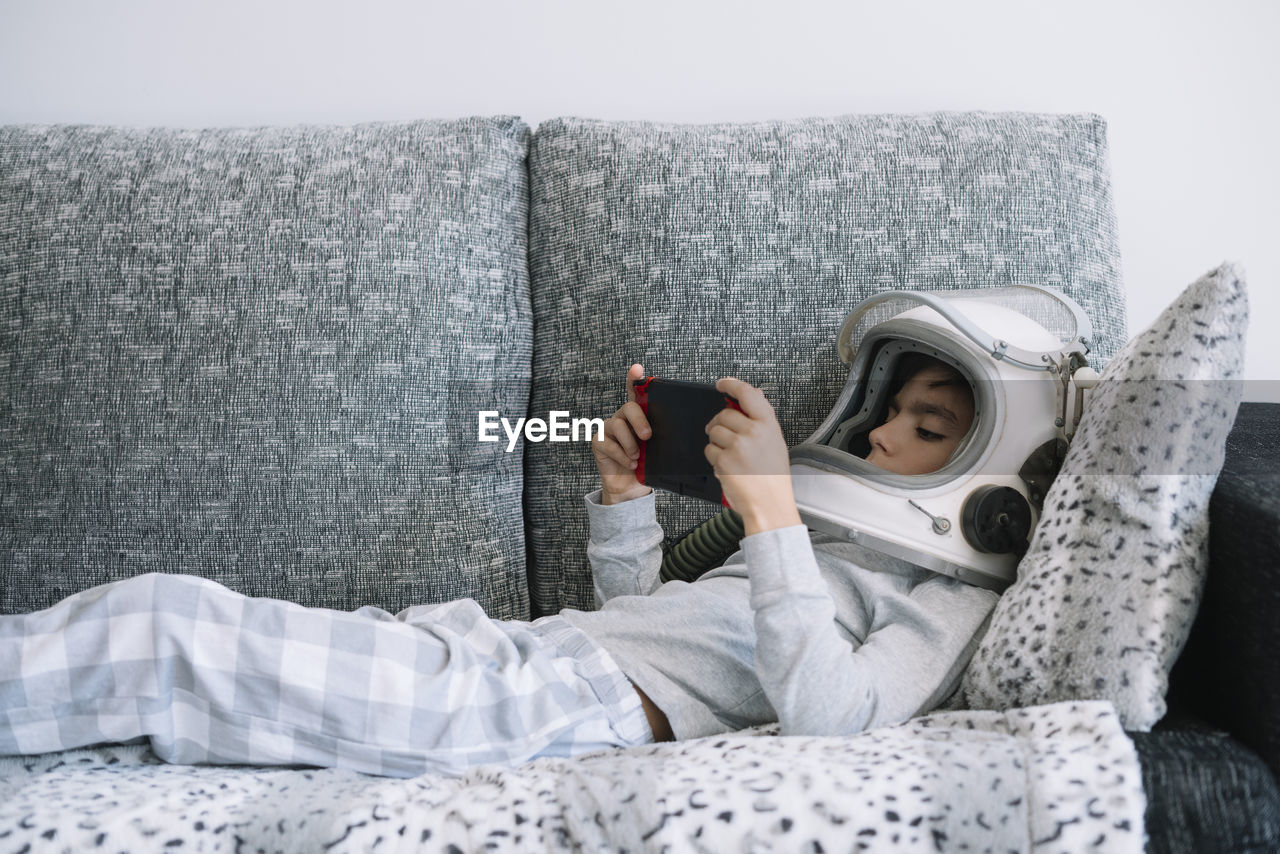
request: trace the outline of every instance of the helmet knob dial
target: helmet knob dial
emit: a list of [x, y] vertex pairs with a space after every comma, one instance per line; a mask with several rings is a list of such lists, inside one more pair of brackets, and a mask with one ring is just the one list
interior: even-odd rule
[[1031, 527], [1031, 506], [1022, 493], [1012, 487], [988, 485], [974, 490], [966, 499], [962, 509], [961, 529], [967, 542], [978, 552], [1001, 554], [1022, 554], [1026, 549]]

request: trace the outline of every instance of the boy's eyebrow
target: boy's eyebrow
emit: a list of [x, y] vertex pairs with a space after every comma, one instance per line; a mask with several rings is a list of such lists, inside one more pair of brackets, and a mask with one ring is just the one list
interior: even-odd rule
[[[951, 410], [938, 404], [920, 400], [914, 400], [908, 410], [916, 414], [930, 414], [938, 416], [951, 425], [958, 428], [959, 424], [958, 418]], [[889, 402], [892, 407], [902, 410], [897, 395]]]

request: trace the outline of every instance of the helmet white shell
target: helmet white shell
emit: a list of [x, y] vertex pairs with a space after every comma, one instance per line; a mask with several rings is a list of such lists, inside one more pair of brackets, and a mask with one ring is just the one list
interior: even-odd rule
[[[838, 342], [842, 357], [853, 364], [847, 382], [829, 415], [808, 439], [791, 449], [791, 476], [799, 513], [808, 526], [961, 580], [998, 591], [1014, 580], [1018, 560], [1035, 525], [1045, 492], [1080, 414], [1081, 397], [1070, 395], [1070, 379], [1076, 370], [1085, 370], [1090, 328], [1082, 309], [1065, 295], [1043, 287], [1019, 286], [992, 290], [941, 292], [886, 292], [863, 302], [847, 317]], [[897, 359], [909, 352], [921, 352], [954, 366], [969, 382], [974, 394], [974, 417], [969, 430], [944, 467], [928, 474], [899, 476], [865, 461], [865, 435], [880, 423], [887, 403], [884, 399]]]

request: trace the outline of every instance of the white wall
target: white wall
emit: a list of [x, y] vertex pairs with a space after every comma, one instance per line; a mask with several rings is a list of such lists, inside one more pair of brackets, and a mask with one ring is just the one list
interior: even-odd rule
[[455, 0], [437, 3], [234, 0], [220, 2], [0, 0], [0, 123], [59, 122], [186, 126], [353, 122], [505, 113], [519, 115], [531, 125], [557, 115], [692, 122], [743, 121], [852, 113], [979, 109], [1099, 113], [1107, 119], [1131, 333], [1144, 328], [1185, 285], [1226, 258], [1242, 263], [1248, 275], [1252, 313], [1245, 399], [1280, 401], [1280, 156], [1280, 4], [1272, 0], [1138, 2], [1078, 0], [1052, 8], [1022, 0], [969, 2], [666, 0], [612, 4], [604, 0]]

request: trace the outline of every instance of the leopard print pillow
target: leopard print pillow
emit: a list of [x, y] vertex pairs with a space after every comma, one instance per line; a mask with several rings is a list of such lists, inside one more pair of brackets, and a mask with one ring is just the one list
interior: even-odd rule
[[1067, 700], [1110, 699], [1128, 730], [1147, 731], [1164, 715], [1168, 673], [1184, 645], [1199, 604], [1208, 560], [1208, 508], [1242, 392], [1240, 381], [1248, 307], [1243, 270], [1226, 262], [1194, 282], [1146, 330], [1127, 343], [1110, 362], [1090, 400], [1061, 471], [1045, 499], [1044, 512], [1014, 583], [1002, 596], [963, 680], [964, 700], [972, 708], [1001, 709]]

